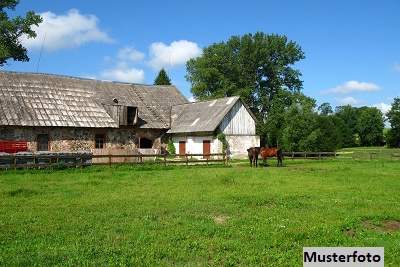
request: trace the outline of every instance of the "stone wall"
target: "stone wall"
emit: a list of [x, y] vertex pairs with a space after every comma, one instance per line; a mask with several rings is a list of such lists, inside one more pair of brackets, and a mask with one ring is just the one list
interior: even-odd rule
[[95, 148], [95, 144], [94, 140], [96, 134], [105, 134], [105, 148], [120, 149], [130, 149], [137, 148], [139, 139], [144, 137], [153, 141], [153, 148], [160, 148], [161, 142], [161, 137], [165, 131], [164, 130], [150, 129], [136, 129], [128, 128], [108, 129], [86, 128], [51, 127], [0, 127], [0, 140], [16, 140], [27, 141], [29, 151], [37, 151], [37, 136], [40, 134], [49, 134], [50, 151], [74, 151], [91, 150]]

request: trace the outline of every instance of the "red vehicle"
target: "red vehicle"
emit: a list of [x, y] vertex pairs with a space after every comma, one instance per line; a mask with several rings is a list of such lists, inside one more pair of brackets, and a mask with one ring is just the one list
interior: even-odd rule
[[12, 153], [23, 152], [27, 151], [28, 150], [26, 141], [4, 141], [0, 140], [0, 152]]

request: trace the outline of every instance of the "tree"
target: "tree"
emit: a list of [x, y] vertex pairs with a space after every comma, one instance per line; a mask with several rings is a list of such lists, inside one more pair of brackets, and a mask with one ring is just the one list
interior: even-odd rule
[[391, 147], [400, 147], [400, 98], [396, 97], [389, 112], [386, 115], [386, 116], [392, 128], [388, 131], [387, 136], [387, 144]]
[[357, 128], [357, 123], [358, 113], [357, 108], [352, 107], [349, 105], [345, 105], [347, 106], [342, 106], [336, 107], [336, 110], [335, 117], [337, 117], [340, 122], [341, 127], [338, 129], [341, 131], [342, 141], [342, 146], [345, 147], [353, 147], [357, 145], [357, 135], [358, 137]]
[[25, 17], [17, 16], [13, 18], [10, 18], [5, 10], [5, 9], [9, 9], [14, 10], [16, 6], [19, 2], [19, 0], [2, 0], [0, 3], [0, 66], [2, 66], [10, 59], [17, 61], [29, 61], [26, 48], [25, 49], [21, 43], [21, 37], [25, 36], [28, 38], [36, 38], [36, 33], [32, 30], [32, 26], [38, 26], [42, 22], [42, 18], [38, 15], [36, 15], [32, 10], [26, 13]]
[[384, 123], [383, 116], [382, 112], [378, 109], [374, 107], [360, 107], [359, 110], [359, 115], [357, 121], [357, 131], [360, 137], [360, 142], [362, 146], [378, 146], [382, 145], [383, 141], [383, 135]]
[[165, 70], [162, 68], [159, 72], [154, 82], [154, 85], [171, 85], [171, 83], [170, 79], [167, 74]]
[[168, 139], [167, 150], [170, 155], [175, 155], [176, 153], [176, 149], [172, 139], [170, 137], [169, 141]]
[[315, 129], [316, 121], [316, 114], [313, 110], [315, 106], [315, 101], [306, 101], [294, 103], [289, 107], [285, 113], [285, 119], [284, 126], [282, 134], [282, 148], [287, 151], [311, 151], [316, 149], [314, 144], [316, 139], [315, 135], [318, 133], [312, 133]]
[[189, 60], [186, 65], [187, 69], [187, 79], [192, 85], [192, 93], [196, 98], [201, 100], [221, 97], [240, 96], [256, 115], [260, 122], [264, 122], [270, 109], [271, 104], [275, 96], [281, 91], [298, 92], [302, 89], [301, 72], [293, 67], [295, 63], [304, 58], [304, 54], [299, 45], [292, 41], [289, 41], [286, 36], [257, 32], [254, 34], [246, 34], [242, 36], [233, 36], [226, 42], [216, 43], [208, 47], [204, 48], [202, 56]]
[[318, 111], [319, 111], [321, 115], [329, 115], [333, 113], [333, 110], [330, 104], [328, 103], [324, 103], [322, 104], [318, 107]]

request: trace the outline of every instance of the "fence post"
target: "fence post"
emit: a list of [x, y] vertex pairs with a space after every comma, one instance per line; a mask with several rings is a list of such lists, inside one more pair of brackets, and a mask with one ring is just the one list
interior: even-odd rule
[[185, 152], [186, 164], [187, 167], [188, 165], [188, 156]]
[[109, 166], [111, 167], [112, 162], [112, 158], [110, 153], [108, 157], [109, 159]]
[[16, 155], [14, 155], [14, 170], [16, 170], [16, 163], [17, 159]]
[[166, 159], [167, 155], [165, 153], [164, 156], [164, 166], [167, 166], [167, 162]]
[[319, 160], [321, 160], [321, 152], [319, 152], [318, 155]]
[[292, 151], [292, 157], [291, 157], [293, 161], [294, 157], [294, 151]]

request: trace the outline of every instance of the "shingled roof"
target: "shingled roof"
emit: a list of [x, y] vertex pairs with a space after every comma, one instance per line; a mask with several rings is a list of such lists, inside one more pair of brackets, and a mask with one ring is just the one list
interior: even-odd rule
[[143, 85], [95, 80], [48, 74], [6, 72], [0, 71], [0, 125], [29, 126], [48, 126], [114, 128], [119, 127], [119, 123], [108, 114], [103, 105], [110, 104], [116, 98], [119, 104], [138, 107], [138, 117], [142, 120], [141, 128], [150, 128], [165, 129], [169, 128], [171, 106], [187, 103], [187, 101], [174, 86], [163, 86]]
[[231, 97], [216, 99], [214, 100], [183, 104], [172, 107], [171, 118], [171, 128], [168, 133], [210, 132], [215, 131], [226, 115], [240, 99], [237, 95], [233, 97]]

